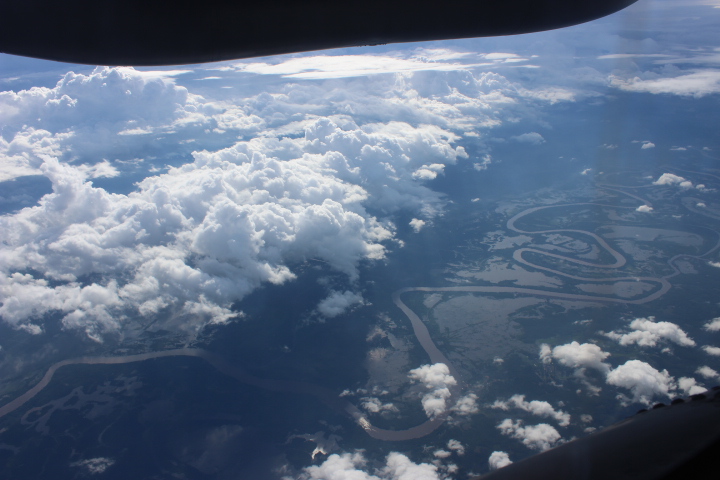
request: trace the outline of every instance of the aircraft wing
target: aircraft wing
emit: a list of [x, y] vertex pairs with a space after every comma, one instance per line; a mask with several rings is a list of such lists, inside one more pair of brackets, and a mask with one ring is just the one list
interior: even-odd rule
[[637, 0], [255, 0], [7, 0], [0, 3], [0, 52], [72, 63], [139, 66], [189, 64], [341, 47], [517, 34], [553, 29], [590, 21], [622, 9]]

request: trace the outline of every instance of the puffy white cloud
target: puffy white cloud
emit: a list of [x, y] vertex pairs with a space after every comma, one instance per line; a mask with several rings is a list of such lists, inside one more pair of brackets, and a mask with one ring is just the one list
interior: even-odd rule
[[702, 347], [705, 352], [710, 355], [716, 356], [720, 356], [720, 347], [718, 347], [706, 345]]
[[[65, 313], [65, 326], [85, 326], [88, 331], [114, 330], [125, 314], [133, 310], [147, 318], [169, 308], [173, 318], [191, 320], [196, 328], [206, 320], [222, 321], [230, 316], [229, 306], [264, 282], [281, 283], [295, 277], [287, 264], [317, 257], [351, 278], [357, 277], [357, 264], [362, 258], [375, 259], [384, 257], [383, 241], [392, 238], [392, 231], [367, 214], [361, 204], [366, 195], [362, 188], [323, 173], [323, 166], [302, 160], [278, 162], [243, 146], [238, 146], [217, 156], [200, 153], [196, 162], [141, 182], [137, 191], [129, 195], [110, 194], [84, 181], [84, 173], [49, 158], [43, 165], [43, 172], [53, 183], [53, 192], [42, 199], [39, 205], [0, 219], [3, 231], [9, 232], [0, 253], [2, 307], [0, 313], [4, 320], [18, 326], [55, 309]], [[337, 314], [341, 308], [359, 300], [355, 293], [330, 296], [321, 310], [328, 314]], [[89, 275], [100, 275], [105, 279], [85, 286], [78, 280]], [[45, 278], [13, 273], [28, 268], [41, 273]], [[45, 277], [61, 284], [52, 286]]]
[[675, 386], [674, 378], [670, 376], [667, 370], [659, 371], [647, 363], [639, 360], [630, 360], [614, 369], [608, 373], [606, 379], [607, 383], [630, 390], [633, 396], [632, 401], [646, 404], [650, 404], [652, 400], [656, 395], [667, 396], [671, 396]]
[[537, 425], [523, 426], [523, 422], [519, 420], [514, 421], [510, 419], [504, 419], [497, 427], [502, 434], [520, 440], [524, 445], [533, 450], [545, 451], [553, 447], [561, 440], [561, 436], [553, 426], [542, 423]]
[[[440, 212], [446, 200], [423, 183], [469, 154], [454, 143], [463, 138], [480, 138], [478, 131], [532, 110], [537, 102], [554, 102], [561, 93], [523, 88], [494, 72], [471, 72], [468, 57], [480, 58], [477, 54], [420, 49], [412, 55], [362, 56], [362, 77], [345, 80], [358, 65], [356, 56], [330, 59], [325, 56], [280, 59], [275, 66], [246, 62], [211, 78], [255, 77], [259, 85], [264, 74], [295, 75], [296, 82], [266, 89], [260, 94], [236, 98], [206, 99], [177, 84], [176, 78], [188, 71], [139, 71], [129, 68], [98, 67], [91, 73], [66, 73], [55, 87], [0, 92], [0, 120], [4, 127], [0, 147], [0, 180], [40, 173], [52, 180], [54, 191], [33, 208], [2, 219], [2, 230], [14, 232], [0, 250], [2, 319], [18, 327], [39, 333], [45, 313], [60, 311], [66, 326], [84, 329], [93, 337], [162, 315], [156, 328], [180, 328], [195, 332], [208, 321], [224, 322], [235, 314], [230, 307], [264, 282], [281, 283], [294, 279], [293, 266], [314, 257], [354, 280], [363, 259], [381, 259], [395, 231], [389, 216], [401, 210], [428, 220]], [[160, 170], [149, 152], [161, 151], [176, 164], [189, 156], [189, 145], [198, 147], [193, 162], [144, 180], [128, 195], [111, 194], [84, 181], [90, 178], [115, 177], [131, 164], [139, 176]], [[299, 80], [317, 73], [335, 78], [346, 88]], [[82, 300], [78, 296], [84, 288], [103, 289], [106, 300]], [[522, 57], [483, 58], [483, 62], [506, 63]], [[28, 268], [35, 272], [30, 279], [13, 275]], [[248, 139], [228, 146], [239, 133]], [[394, 72], [369, 78], [366, 73]], [[480, 166], [490, 164], [487, 154]], [[378, 212], [382, 222], [367, 211]]]
[[602, 362], [611, 354], [603, 351], [598, 345], [585, 343], [583, 344], [574, 341], [568, 344], [557, 346], [550, 350], [549, 346], [545, 344], [541, 345], [540, 358], [545, 363], [549, 363], [553, 358], [563, 365], [572, 368], [581, 369], [590, 368], [595, 369], [603, 373], [607, 373], [610, 369], [609, 364]]
[[416, 464], [403, 454], [392, 452], [387, 457], [386, 466], [382, 471], [384, 478], [396, 480], [439, 480], [439, 476], [436, 466], [426, 463]]
[[415, 233], [417, 233], [425, 226], [426, 222], [422, 220], [416, 218], [412, 218], [409, 224], [413, 229]]
[[703, 326], [704, 329], [711, 332], [715, 332], [720, 331], [720, 317], [716, 318], [714, 318]]
[[539, 357], [543, 364], [548, 364], [552, 363], [552, 348], [547, 344], [541, 344], [540, 347]]
[[607, 336], [617, 341], [621, 345], [631, 345], [636, 344], [642, 347], [654, 347], [660, 342], [667, 340], [682, 346], [694, 346], [697, 344], [677, 325], [670, 322], [655, 322], [653, 317], [635, 319], [628, 325], [633, 331], [626, 333], [619, 333], [612, 331], [605, 334]]
[[456, 452], [457, 454], [462, 456], [465, 452], [465, 448], [460, 441], [452, 439], [450, 439], [447, 444], [447, 448], [452, 451]]
[[512, 407], [517, 408], [538, 416], [553, 418], [557, 421], [560, 426], [568, 426], [571, 418], [569, 414], [560, 410], [556, 411], [551, 404], [545, 401], [540, 401], [534, 400], [529, 402], [525, 400], [525, 396], [517, 394], [512, 396], [506, 401], [497, 400], [492, 404], [492, 408], [501, 409], [507, 411]]
[[[161, 134], [171, 134], [184, 129], [212, 123], [212, 116], [220, 110], [175, 83], [171, 77], [184, 72], [142, 72], [129, 68], [97, 67], [91, 74], [66, 73], [54, 88], [34, 87], [28, 90], [0, 92], [0, 124], [4, 124], [4, 131], [12, 136], [11, 140], [0, 140], [0, 159], [4, 160], [0, 178], [5, 179], [21, 175], [38, 174], [42, 159], [51, 156], [66, 161], [76, 161], [92, 164], [103, 158], [127, 158], [128, 152], [133, 155], [147, 146], [164, 142], [156, 137]], [[105, 175], [113, 171], [104, 166]], [[118, 134], [123, 136], [119, 142]]]
[[706, 378], [712, 379], [716, 379], [719, 375], [717, 371], [708, 366], [700, 366], [696, 371], [697, 374], [701, 375]]
[[678, 388], [683, 391], [685, 395], [693, 395], [705, 392], [708, 389], [699, 384], [698, 384], [694, 378], [688, 377], [680, 377], [678, 380]]
[[400, 453], [392, 452], [387, 456], [384, 467], [377, 469], [373, 475], [365, 470], [367, 462], [361, 452], [354, 453], [332, 454], [322, 464], [305, 467], [296, 480], [440, 480], [437, 466], [425, 463], [416, 464], [406, 456]]
[[444, 413], [447, 409], [446, 404], [447, 399], [452, 395], [448, 388], [440, 388], [432, 391], [432, 392], [425, 394], [422, 398], [422, 406], [427, 416], [432, 419]]
[[648, 205], [642, 205], [636, 208], [637, 213], [638, 212], [645, 213], [649, 213], [653, 211], [653, 208]]
[[649, 141], [646, 141], [642, 143], [641, 149], [648, 149], [655, 148], [655, 144]]
[[360, 399], [362, 408], [371, 413], [393, 412], [397, 412], [399, 410], [391, 403], [384, 403], [379, 399], [375, 397], [364, 397]]
[[320, 465], [315, 465], [304, 468], [303, 472], [298, 479], [305, 480], [381, 480], [377, 476], [369, 474], [359, 469], [359, 467], [365, 466], [366, 460], [359, 451], [354, 453], [332, 454]]
[[677, 175], [669, 173], [663, 173], [657, 180], [652, 183], [655, 185], [669, 185], [683, 182], [685, 179]]
[[[416, 181], [411, 174], [425, 164], [437, 170], [466, 154], [450, 145], [455, 135], [433, 126], [414, 127], [401, 123], [356, 125], [351, 121], [322, 119], [305, 124], [305, 137], [293, 139], [256, 138], [216, 152], [195, 152], [195, 161], [161, 175], [146, 178], [128, 195], [111, 194], [86, 182], [85, 177], [112, 174], [112, 168], [102, 161], [95, 169], [72, 167], [46, 157], [39, 168], [52, 182], [54, 190], [36, 206], [2, 218], [3, 231], [12, 232], [0, 250], [0, 291], [3, 301], [0, 314], [13, 325], [29, 325], [49, 311], [63, 311], [65, 326], [85, 329], [95, 339], [104, 331], [113, 331], [130, 317], [151, 317], [163, 312], [171, 317], [164, 327], [178, 326], [194, 331], [208, 321], [225, 321], [233, 315], [229, 307], [263, 282], [282, 283], [294, 278], [290, 265], [312, 258], [324, 260], [331, 267], [355, 280], [359, 261], [384, 257], [383, 242], [392, 239], [395, 227], [368, 214], [365, 206], [390, 214], [402, 208], [432, 216], [442, 207], [441, 197]], [[320, 314], [331, 316], [362, 300], [357, 294], [333, 292], [319, 307]], [[106, 299], [101, 302], [73, 299], [87, 286], [106, 291]], [[43, 275], [37, 278], [13, 274], [29, 268]], [[83, 286], [81, 278], [100, 277], [95, 284]]]
[[496, 470], [504, 467], [513, 463], [510, 459], [508, 453], [501, 451], [493, 451], [490, 456], [488, 460], [490, 470]]
[[653, 182], [653, 185], [678, 185], [682, 188], [693, 188], [692, 182], [688, 181], [683, 177], [673, 174], [669, 173], [663, 173], [657, 180]]
[[477, 395], [470, 393], [458, 399], [455, 405], [452, 409], [453, 412], [459, 415], [469, 415], [477, 413], [479, 410], [477, 403]]
[[434, 418], [444, 413], [447, 409], [446, 401], [452, 396], [449, 387], [455, 386], [457, 383], [456, 379], [450, 374], [448, 366], [443, 363], [437, 363], [432, 365], [424, 365], [409, 372], [409, 378], [415, 381], [422, 383], [430, 391], [422, 397], [422, 405], [425, 412], [429, 418]]
[[340, 315], [354, 305], [363, 304], [363, 297], [359, 294], [348, 290], [344, 292], [334, 291], [318, 304], [318, 311], [324, 316], [330, 318]]

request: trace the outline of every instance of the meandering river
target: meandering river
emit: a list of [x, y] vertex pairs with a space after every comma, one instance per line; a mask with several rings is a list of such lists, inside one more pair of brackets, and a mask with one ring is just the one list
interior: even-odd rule
[[[678, 255], [667, 261], [676, 273], [662, 277], [614, 277], [602, 279], [576, 276], [528, 261], [522, 254], [529, 252], [589, 267], [613, 270], [623, 267], [626, 263], [626, 258], [601, 237], [594, 233], [582, 230], [560, 229], [528, 231], [517, 228], [516, 223], [523, 217], [544, 209], [587, 205], [617, 208], [636, 208], [588, 203], [543, 206], [526, 209], [508, 220], [507, 227], [516, 232], [526, 234], [569, 233], [590, 237], [614, 259], [614, 263], [606, 264], [594, 263], [529, 247], [517, 249], [512, 256], [516, 261], [532, 268], [546, 271], [570, 279], [593, 282], [638, 281], [656, 283], [660, 288], [642, 298], [624, 299], [613, 297], [556, 292], [531, 288], [492, 286], [410, 287], [397, 290], [392, 296], [393, 301], [409, 320], [416, 338], [428, 356], [431, 363], [444, 363], [459, 384], [451, 389], [450, 405], [462, 395], [462, 380], [458, 371], [448, 359], [436, 346], [427, 328], [417, 314], [402, 301], [402, 295], [413, 291], [434, 292], [508, 293], [585, 301], [632, 304], [641, 304], [653, 301], [665, 294], [671, 287], [669, 278], [679, 273], [673, 262], [680, 257], [692, 257], [688, 255]], [[0, 408], [0, 418], [18, 409], [28, 402], [47, 386], [60, 368], [72, 365], [97, 365], [126, 364], [163, 358], [183, 356], [200, 358], [222, 373], [248, 385], [272, 391], [297, 394], [311, 395], [334, 410], [350, 415], [369, 436], [379, 440], [398, 441], [420, 438], [427, 435], [443, 424], [447, 415], [442, 415], [411, 428], [403, 430], [386, 430], [374, 426], [359, 408], [333, 390], [314, 384], [297, 381], [266, 379], [253, 376], [239, 366], [230, 364], [216, 354], [197, 348], [178, 349], [121, 356], [85, 357], [63, 360], [51, 366], [40, 381], [25, 393]], [[696, 258], [702, 257], [720, 247], [720, 240], [710, 251]], [[620, 192], [639, 200], [644, 199], [624, 192]]]

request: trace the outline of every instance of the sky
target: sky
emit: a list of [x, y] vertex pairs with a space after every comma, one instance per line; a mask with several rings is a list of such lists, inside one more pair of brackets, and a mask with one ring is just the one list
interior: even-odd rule
[[[51, 321], [98, 344], [134, 338], [146, 328], [169, 330], [194, 338], [208, 325], [221, 325], [243, 318], [242, 300], [264, 285], [283, 285], [298, 281], [299, 266], [310, 259], [323, 262], [334, 275], [311, 315], [324, 322], [369, 302], [363, 295], [364, 267], [379, 264], [442, 216], [450, 201], [434, 182], [459, 165], [472, 165], [480, 174], [497, 166], [494, 144], [541, 145], [553, 109], [625, 93], [715, 101], [720, 91], [720, 44], [717, 39], [720, 3], [708, 1], [641, 0], [624, 11], [584, 25], [530, 35], [366, 47], [165, 68], [89, 67], [0, 55], [0, 287], [0, 321], [30, 335], [43, 336]], [[626, 401], [644, 402], [673, 388], [669, 375], [635, 359], [613, 368], [596, 345], [575, 343], [542, 349], [541, 358], [575, 369], [599, 371], [607, 384], [626, 389]], [[390, 453], [382, 470], [365, 472], [363, 453], [346, 451], [304, 471], [300, 478], [332, 478], [435, 479], [451, 474], [446, 464], [415, 463], [402, 453]], [[648, 346], [667, 341], [683, 346], [695, 342], [683, 331], [644, 317], [606, 335], [624, 345]], [[508, 419], [498, 429], [539, 452], [557, 443], [560, 434], [549, 424], [528, 425]], [[516, 395], [495, 405], [500, 410], [521, 409], [562, 425], [568, 415], [545, 402]], [[445, 408], [443, 390], [453, 383], [447, 378], [438, 386], [426, 377], [436, 364], [412, 370], [412, 379], [432, 385], [422, 402], [428, 417]], [[654, 139], [638, 139], [637, 150], [686, 148]], [[523, 131], [501, 140], [494, 132], [507, 125], [520, 125]], [[510, 462], [505, 452], [495, 452], [489, 463], [498, 468]]]

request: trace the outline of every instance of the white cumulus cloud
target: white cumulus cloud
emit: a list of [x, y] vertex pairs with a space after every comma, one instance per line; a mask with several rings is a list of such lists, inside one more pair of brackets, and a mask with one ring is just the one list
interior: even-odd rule
[[638, 212], [645, 213], [649, 213], [653, 211], [653, 208], [648, 205], [642, 205], [636, 208], [637, 213]]
[[619, 333], [612, 331], [605, 334], [607, 336], [617, 341], [621, 345], [631, 345], [635, 344], [642, 347], [653, 347], [663, 341], [670, 341], [679, 345], [689, 347], [697, 345], [679, 326], [673, 323], [664, 321], [658, 322], [654, 321], [655, 317], [634, 319], [629, 325], [631, 332], [627, 333]]
[[610, 370], [610, 366], [603, 362], [610, 354], [603, 351], [598, 345], [586, 343], [580, 344], [574, 341], [564, 345], [557, 346], [552, 349], [546, 344], [541, 344], [540, 358], [546, 363], [554, 359], [563, 365], [571, 368], [580, 369], [591, 368], [606, 374]]
[[412, 218], [409, 224], [413, 229], [415, 233], [418, 233], [425, 226], [426, 222], [422, 220], [416, 218]]
[[700, 366], [696, 371], [696, 373], [706, 378], [711, 379], [716, 379], [719, 375], [717, 371], [708, 366]]
[[658, 179], [653, 182], [653, 185], [678, 185], [683, 188], [693, 188], [692, 182], [687, 180], [683, 177], [670, 173], [663, 173]]
[[452, 451], [456, 452], [460, 456], [464, 455], [465, 451], [465, 447], [464, 446], [460, 441], [452, 439], [450, 439], [447, 444], [447, 448]]
[[543, 401], [533, 400], [529, 402], [525, 400], [525, 396], [517, 394], [512, 396], [507, 401], [497, 400], [490, 406], [497, 409], [508, 410], [511, 408], [517, 408], [541, 417], [547, 417], [555, 419], [559, 425], [564, 427], [569, 425], [571, 418], [569, 414], [561, 410], [555, 410], [550, 403]]
[[437, 466], [425, 463], [417, 464], [401, 453], [393, 452], [388, 455], [385, 462], [385, 466], [376, 470], [375, 474], [368, 473], [365, 469], [367, 462], [361, 452], [354, 453], [332, 454], [322, 464], [305, 467], [297, 480], [440, 480]]
[[477, 395], [470, 393], [458, 399], [455, 405], [452, 409], [453, 412], [459, 415], [469, 415], [477, 413], [479, 410], [477, 403]]
[[647, 363], [639, 360], [629, 360], [624, 364], [619, 366], [608, 373], [606, 379], [608, 384], [628, 389], [632, 394], [632, 401], [650, 405], [654, 396], [671, 396], [673, 391], [676, 387], [674, 379], [666, 370], [660, 371], [657, 370]]
[[514, 421], [510, 419], [504, 419], [497, 427], [502, 434], [520, 440], [524, 445], [533, 450], [545, 451], [553, 447], [561, 440], [561, 436], [553, 426], [543, 423], [536, 425], [523, 426], [523, 422], [519, 420]]
[[488, 460], [490, 470], [496, 470], [504, 467], [513, 463], [510, 459], [508, 453], [501, 451], [493, 451], [490, 456]]
[[703, 326], [704, 329], [711, 332], [715, 332], [720, 331], [720, 317], [716, 318], [714, 318]]
[[431, 365], [425, 365], [409, 371], [409, 378], [422, 384], [430, 391], [422, 396], [422, 405], [425, 412], [429, 418], [434, 418], [446, 412], [447, 408], [446, 402], [452, 396], [449, 387], [455, 386], [457, 383], [456, 379], [450, 374], [448, 366], [443, 363], [438, 363]]
[[688, 377], [680, 377], [678, 380], [678, 388], [684, 391], [684, 395], [693, 395], [705, 392], [707, 389], [697, 382], [694, 378]]
[[716, 356], [720, 356], [720, 347], [710, 346], [711, 345], [707, 345], [702, 347], [705, 352], [710, 355]]

